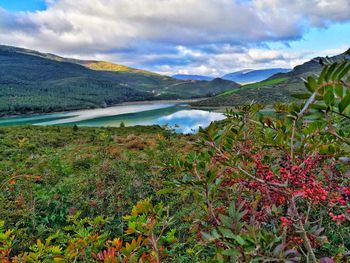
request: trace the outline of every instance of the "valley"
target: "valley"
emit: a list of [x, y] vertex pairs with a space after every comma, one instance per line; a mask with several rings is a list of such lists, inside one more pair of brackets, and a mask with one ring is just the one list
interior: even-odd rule
[[[296, 67], [292, 70], [282, 69], [260, 70], [254, 71], [250, 70], [233, 73], [230, 76], [246, 77], [246, 81], [251, 77], [271, 76], [264, 80], [249, 84], [241, 85], [233, 81], [219, 78], [208, 78], [203, 76], [179, 75], [174, 78], [161, 75], [151, 72], [102, 61], [72, 59], [25, 49], [8, 46], [0, 46], [0, 115], [4, 116], [21, 114], [48, 113], [110, 107], [125, 102], [135, 102], [142, 101], [207, 98], [190, 104], [194, 107], [219, 108], [232, 107], [253, 102], [271, 106], [275, 103], [291, 102], [296, 100], [292, 95], [303, 91], [303, 79], [310, 74], [318, 74], [322, 67], [319, 62], [324, 58], [317, 58]], [[336, 61], [342, 59], [345, 55], [339, 55], [329, 59]]]
[[106, 107], [129, 101], [135, 101], [169, 99], [189, 99], [212, 96], [240, 86], [236, 82], [219, 79], [215, 79], [211, 81], [181, 81], [165, 76], [145, 71], [105, 62], [93, 61], [84, 61], [64, 58], [50, 54], [46, 54], [30, 50], [6, 46], [0, 46], [0, 115], [7, 115], [31, 113], [44, 113]]

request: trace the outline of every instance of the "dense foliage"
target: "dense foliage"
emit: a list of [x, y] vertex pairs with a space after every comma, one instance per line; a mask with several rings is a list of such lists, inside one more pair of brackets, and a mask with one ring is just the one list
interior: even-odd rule
[[350, 63], [345, 61], [326, 65], [319, 77], [309, 76], [305, 83], [308, 92], [296, 96], [305, 100], [302, 104], [275, 105], [275, 113], [261, 113], [262, 106], [255, 104], [240, 107], [227, 113], [227, 120], [212, 124], [197, 136], [176, 135], [156, 127], [143, 128], [95, 129], [73, 127], [21, 128], [1, 128], [1, 195], [0, 252], [3, 262], [290, 262], [348, 262], [350, 253], [350, 157]]

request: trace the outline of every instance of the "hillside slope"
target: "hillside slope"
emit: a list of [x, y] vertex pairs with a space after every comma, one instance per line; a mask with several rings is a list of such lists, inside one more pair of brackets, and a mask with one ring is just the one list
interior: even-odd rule
[[[240, 88], [225, 92], [209, 99], [193, 103], [193, 106], [210, 106], [214, 107], [227, 106], [235, 106], [249, 103], [253, 101], [267, 105], [270, 105], [279, 102], [290, 102], [296, 99], [291, 96], [296, 93], [303, 92], [304, 90], [303, 78], [305, 78], [309, 75], [315, 74], [319, 74], [322, 68], [321, 64], [326, 58], [318, 57], [296, 67], [292, 71], [285, 73], [279, 73], [274, 75], [266, 80], [259, 82], [242, 86]], [[328, 59], [335, 61], [343, 59], [346, 55], [342, 54]]]
[[135, 100], [152, 99], [151, 94], [133, 89], [116, 82], [110, 74], [102, 74], [88, 69], [80, 65], [66, 62], [61, 62], [36, 56], [0, 50], [0, 110], [2, 114], [11, 114], [32, 112], [42, 112], [59, 111], [76, 109], [101, 107], [129, 100]]
[[252, 83], [262, 81], [278, 73], [285, 73], [290, 71], [290, 69], [280, 68], [270, 68], [272, 69], [251, 70], [242, 70], [240, 71], [227, 74], [222, 77], [224, 79], [234, 81], [238, 83], [243, 84]]
[[64, 111], [68, 110], [103, 107], [127, 101], [163, 99], [186, 99], [203, 97], [220, 93], [240, 86], [234, 82], [220, 81], [182, 81], [150, 72], [131, 68], [107, 62], [95, 61], [87, 61], [65, 58], [50, 54], [46, 54], [30, 50], [6, 46], [0, 46], [0, 115], [39, 112]]

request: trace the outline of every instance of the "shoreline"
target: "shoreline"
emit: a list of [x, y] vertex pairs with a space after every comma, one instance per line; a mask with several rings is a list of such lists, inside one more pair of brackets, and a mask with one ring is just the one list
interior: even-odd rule
[[[139, 101], [135, 101], [125, 102], [111, 106], [105, 108], [108, 108], [118, 106], [137, 105], [143, 105], [159, 103], [172, 103], [176, 104], [183, 103], [187, 103], [196, 102], [207, 99], [208, 98], [202, 98], [198, 99], [188, 99], [170, 100], [153, 100]], [[98, 109], [97, 107], [96, 109]]]
[[18, 114], [6, 115], [0, 116], [0, 119], [10, 118], [23, 117], [27, 117], [39, 115], [59, 114], [72, 112], [79, 111], [89, 110], [104, 109], [120, 106], [141, 105], [148, 105], [160, 103], [171, 103], [175, 104], [188, 103], [195, 102], [207, 99], [208, 98], [201, 98], [197, 99], [189, 99], [167, 100], [156, 100], [136, 101], [132, 101], [124, 102], [112, 105], [107, 107], [87, 108], [75, 109], [63, 111], [43, 112], [31, 112], [22, 114]]

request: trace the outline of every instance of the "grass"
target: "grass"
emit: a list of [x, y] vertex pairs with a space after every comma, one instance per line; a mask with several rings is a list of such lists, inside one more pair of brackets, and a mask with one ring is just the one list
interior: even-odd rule
[[302, 92], [304, 91], [304, 87], [303, 83], [300, 78], [294, 77], [292, 78], [278, 78], [271, 80], [261, 82], [252, 84], [246, 85], [241, 88], [234, 89], [214, 97], [208, 98], [208, 99], [192, 103], [190, 105], [197, 107], [229, 107], [241, 105], [248, 104], [254, 101], [256, 103], [260, 103], [264, 105], [272, 105], [278, 102], [281, 103], [286, 103], [297, 100], [291, 96], [294, 94]]
[[[0, 203], [0, 220], [5, 220], [10, 227], [15, 227], [21, 231], [22, 243], [15, 245], [20, 249], [26, 248], [33, 238], [45, 239], [48, 231], [55, 232], [63, 227], [70, 212], [74, 210], [81, 212], [83, 216], [89, 216], [94, 217], [100, 215], [111, 217], [112, 229], [116, 232], [124, 214], [135, 202], [152, 195], [155, 201], [161, 200], [156, 194], [163, 187], [163, 183], [171, 178], [176, 178], [176, 170], [163, 167], [169, 166], [173, 160], [182, 156], [192, 149], [191, 140], [196, 136], [176, 135], [168, 132], [158, 126], [114, 128], [52, 127], [17, 126], [9, 128], [0, 128]], [[39, 177], [38, 181], [27, 179], [28, 175]], [[11, 180], [11, 184], [5, 183]], [[35, 204], [31, 201], [35, 198]]]

